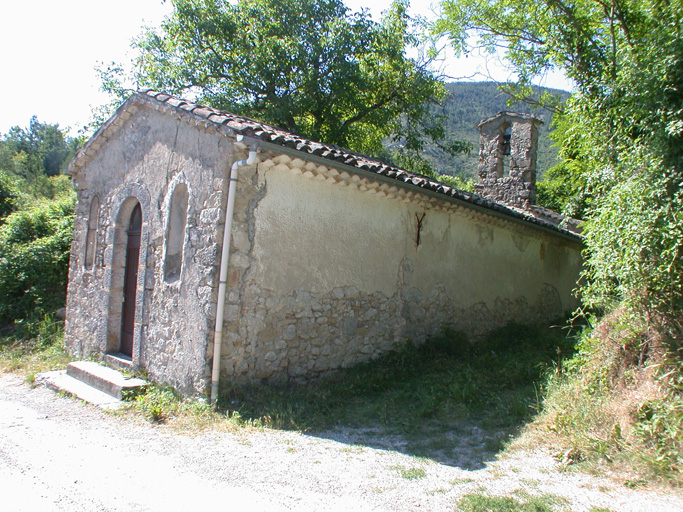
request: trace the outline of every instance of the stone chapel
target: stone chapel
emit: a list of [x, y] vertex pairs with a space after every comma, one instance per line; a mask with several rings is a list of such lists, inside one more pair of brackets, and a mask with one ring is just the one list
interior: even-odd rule
[[482, 122], [478, 194], [471, 194], [338, 147], [312, 141], [273, 126], [153, 91], [135, 92], [81, 149], [69, 167], [78, 193], [67, 302], [66, 344], [79, 357], [96, 357], [112, 367], [144, 370], [151, 379], [170, 384], [185, 394], [216, 394], [220, 379], [242, 382], [307, 378], [374, 357], [407, 341], [420, 342], [447, 326], [466, 333], [473, 340], [509, 322], [547, 323], [572, 311], [579, 304], [572, 294], [581, 268], [582, 240], [574, 223], [535, 205], [535, 149], [538, 120], [532, 116], [502, 113]]

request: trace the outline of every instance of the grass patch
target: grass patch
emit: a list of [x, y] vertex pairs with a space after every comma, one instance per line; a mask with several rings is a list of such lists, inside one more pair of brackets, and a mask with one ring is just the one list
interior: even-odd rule
[[72, 360], [64, 349], [63, 322], [55, 319], [52, 315], [47, 315], [38, 320], [17, 322], [8, 326], [0, 328], [0, 372], [24, 372], [28, 381], [32, 383], [36, 374], [47, 371], [62, 369]]
[[[571, 351], [572, 343], [561, 329], [540, 329], [511, 325], [492, 334], [488, 339], [472, 345], [459, 333], [447, 332], [418, 346], [410, 344], [370, 362], [345, 369], [308, 384], [237, 386], [223, 387], [218, 407], [224, 411], [237, 411], [242, 418], [260, 422], [267, 427], [317, 433], [336, 427], [347, 427], [359, 430], [375, 429], [384, 434], [399, 434], [409, 441], [408, 451], [413, 455], [432, 457], [437, 452], [451, 449], [454, 443], [451, 435], [460, 428], [470, 428], [473, 420], [486, 432], [479, 435], [493, 452], [500, 448], [503, 439], [539, 410], [540, 404], [538, 388], [541, 377], [560, 355]], [[488, 437], [491, 432], [506, 432], [494, 440]], [[471, 431], [463, 431], [463, 435], [470, 435]]]
[[413, 467], [409, 468], [406, 468], [400, 465], [399, 465], [389, 467], [400, 474], [402, 478], [409, 480], [418, 480], [426, 477], [426, 471], [422, 468], [417, 468]]
[[472, 483], [476, 480], [473, 479], [468, 477], [466, 478], [461, 478], [455, 479], [450, 482], [452, 486], [464, 485]]
[[568, 510], [565, 506], [567, 502], [562, 498], [553, 495], [531, 496], [526, 495], [519, 499], [507, 496], [503, 497], [497, 496], [488, 496], [481, 494], [468, 494], [459, 501], [457, 510], [460, 512], [559, 512]]

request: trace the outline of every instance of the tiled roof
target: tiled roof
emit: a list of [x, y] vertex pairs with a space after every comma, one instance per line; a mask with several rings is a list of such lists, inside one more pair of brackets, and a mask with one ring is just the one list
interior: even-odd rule
[[555, 231], [578, 241], [583, 239], [574, 233], [549, 222], [489, 200], [475, 194], [460, 190], [430, 178], [389, 165], [379, 160], [332, 145], [313, 141], [283, 129], [224, 111], [204, 106], [153, 90], [143, 90], [132, 95], [117, 112], [80, 150], [70, 165], [70, 169], [76, 170], [85, 164], [87, 154], [96, 152], [103, 142], [100, 138], [109, 138], [103, 135], [130, 115], [129, 111], [137, 105], [148, 104], [154, 107], [165, 107], [178, 114], [188, 114], [193, 118], [210, 124], [223, 126], [238, 134], [319, 157], [404, 183], [415, 187], [454, 199], [519, 220]]

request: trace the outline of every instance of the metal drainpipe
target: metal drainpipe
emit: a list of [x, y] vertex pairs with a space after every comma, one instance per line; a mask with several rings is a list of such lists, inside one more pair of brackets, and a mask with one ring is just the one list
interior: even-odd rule
[[[237, 182], [237, 168], [255, 163], [257, 158], [257, 151], [250, 149], [248, 159], [237, 161], [232, 165], [229, 181], [228, 198], [226, 210], [219, 278], [218, 300], [214, 336], [214, 346], [210, 403], [215, 403], [218, 397], [220, 374], [220, 361], [221, 357], [224, 314], [224, 307], [227, 284], [228, 267], [230, 251], [231, 232]], [[238, 135], [236, 141], [242, 141], [244, 136]]]

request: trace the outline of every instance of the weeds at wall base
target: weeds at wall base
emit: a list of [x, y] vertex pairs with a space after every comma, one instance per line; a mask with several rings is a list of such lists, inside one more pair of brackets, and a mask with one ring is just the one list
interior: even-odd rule
[[[446, 332], [420, 346], [408, 345], [373, 361], [342, 370], [307, 384], [291, 385], [227, 386], [221, 392], [220, 409], [238, 411], [242, 418], [258, 421], [267, 427], [303, 431], [322, 436], [339, 429], [366, 433], [354, 442], [389, 448], [378, 443], [381, 437], [402, 439], [402, 452], [464, 467], [478, 467], [483, 461], [493, 457], [518, 429], [540, 409], [539, 385], [548, 367], [556, 367], [558, 354], [571, 354], [573, 342], [562, 329], [540, 329], [511, 325], [494, 333], [488, 340], [473, 345], [459, 333]], [[474, 439], [477, 445], [467, 449], [476, 453], [478, 462], [459, 456], [458, 445]]]
[[412, 455], [439, 459], [454, 447], [454, 436], [479, 437], [482, 449], [493, 457], [509, 439], [511, 434], [537, 411], [539, 406], [538, 388], [540, 377], [556, 356], [559, 344], [568, 352], [572, 345], [561, 330], [537, 330], [519, 326], [511, 326], [500, 331], [491, 343], [474, 346], [458, 333], [446, 333], [420, 346], [410, 345], [370, 362], [352, 367], [304, 385], [285, 385], [235, 386], [223, 388], [216, 412], [205, 403], [182, 399], [169, 388], [150, 387], [148, 391], [131, 402], [130, 408], [152, 422], [199, 429], [209, 426], [224, 428], [271, 428], [318, 433], [337, 428], [376, 432], [380, 436], [398, 436], [406, 442], [405, 450]]

